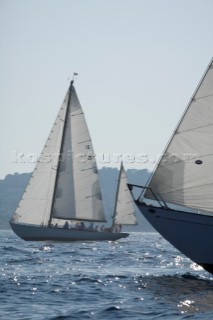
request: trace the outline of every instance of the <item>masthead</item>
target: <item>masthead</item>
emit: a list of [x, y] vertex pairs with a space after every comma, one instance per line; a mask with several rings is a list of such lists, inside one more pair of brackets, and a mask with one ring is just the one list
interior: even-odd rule
[[74, 82], [75, 78], [78, 74], [79, 73], [74, 72], [73, 75], [72, 82]]

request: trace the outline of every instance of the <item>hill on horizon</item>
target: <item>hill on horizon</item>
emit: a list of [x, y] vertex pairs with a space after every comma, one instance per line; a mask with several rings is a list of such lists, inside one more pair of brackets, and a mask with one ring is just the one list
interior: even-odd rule
[[[0, 229], [10, 229], [9, 220], [10, 220], [18, 205], [24, 191], [27, 185], [32, 173], [17, 173], [13, 174], [9, 174], [2, 180], [0, 180]], [[101, 187], [104, 206], [107, 221], [110, 223], [113, 212], [114, 207], [116, 190], [118, 181], [119, 170], [115, 168], [104, 167], [99, 170], [99, 174]], [[128, 169], [126, 172], [129, 183], [143, 185], [148, 179], [150, 174], [148, 170], [144, 169], [142, 170]], [[135, 208], [137, 217], [138, 225], [131, 227], [125, 227], [126, 230], [133, 231], [142, 231], [151, 232], [155, 230], [152, 227], [146, 220], [142, 215], [137, 208]]]

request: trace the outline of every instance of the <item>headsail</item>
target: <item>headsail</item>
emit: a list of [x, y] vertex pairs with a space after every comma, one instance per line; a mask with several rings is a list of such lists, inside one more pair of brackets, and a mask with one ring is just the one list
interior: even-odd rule
[[119, 175], [117, 191], [115, 202], [115, 206], [113, 220], [113, 225], [117, 224], [126, 225], [133, 225], [137, 224], [136, 216], [133, 203], [134, 203], [133, 199], [127, 184], [128, 183], [126, 174], [122, 162], [121, 165]]
[[74, 87], [71, 81], [71, 84], [49, 136], [25, 192], [13, 217], [12, 221], [23, 223], [43, 225], [47, 225], [51, 218], [101, 221], [105, 221], [104, 212], [101, 196], [101, 192], [99, 184], [97, 168], [90, 136], [82, 109]]
[[[213, 59], [209, 65], [188, 106], [175, 131], [148, 185], [158, 197], [158, 194], [164, 201], [187, 207], [199, 209], [213, 212], [213, 147]], [[153, 199], [152, 194], [147, 190], [144, 197]]]
[[56, 170], [58, 161], [58, 157], [60, 152], [60, 147], [64, 124], [69, 94], [69, 89], [65, 98], [46, 142], [30, 180], [19, 204], [13, 216], [12, 221], [21, 223], [36, 224], [42, 224], [46, 225], [49, 220], [50, 212], [53, 198], [53, 194], [56, 176]]
[[83, 111], [79, 101], [74, 87], [72, 85], [67, 115], [65, 121], [64, 138], [62, 142], [62, 160], [59, 164], [53, 208], [52, 217], [55, 218], [79, 220], [105, 221], [100, 187], [98, 177], [98, 172], [91, 139], [88, 129]]

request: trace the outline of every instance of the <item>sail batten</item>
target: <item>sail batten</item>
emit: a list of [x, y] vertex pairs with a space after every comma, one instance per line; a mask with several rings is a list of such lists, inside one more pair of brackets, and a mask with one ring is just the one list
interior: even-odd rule
[[194, 101], [206, 98], [212, 96], [213, 96], [213, 94], [209, 94], [207, 95], [203, 95], [205, 96], [198, 97], [195, 99], [196, 98], [193, 99]]
[[[158, 164], [154, 173], [149, 182], [148, 186], [153, 192], [161, 197], [164, 201], [187, 207], [195, 208], [208, 211], [213, 211], [213, 188], [210, 187], [213, 185], [213, 175], [210, 173], [213, 172], [213, 150], [212, 146], [213, 142], [213, 77], [212, 60], [180, 121], [167, 146]], [[148, 189], [145, 193], [145, 198], [154, 199], [152, 194]]]
[[176, 134], [181, 134], [187, 132], [196, 130], [207, 127], [213, 126], [213, 124], [209, 124], [205, 125], [193, 128], [193, 129], [184, 130], [180, 131], [177, 131]]

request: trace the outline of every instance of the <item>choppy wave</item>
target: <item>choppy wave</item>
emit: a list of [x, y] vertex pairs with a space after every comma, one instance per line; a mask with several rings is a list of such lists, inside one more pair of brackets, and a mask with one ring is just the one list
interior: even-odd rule
[[86, 319], [183, 319], [194, 317], [192, 319], [213, 319], [213, 277], [180, 253], [156, 233], [132, 233], [129, 238], [115, 242], [78, 242], [72, 243], [26, 242], [18, 238], [10, 231], [1, 231], [0, 236], [0, 252], [1, 256], [0, 265], [0, 318], [5, 320], [13, 318], [17, 320], [32, 319], [38, 320], [77, 319], [81, 320]]

